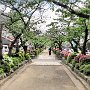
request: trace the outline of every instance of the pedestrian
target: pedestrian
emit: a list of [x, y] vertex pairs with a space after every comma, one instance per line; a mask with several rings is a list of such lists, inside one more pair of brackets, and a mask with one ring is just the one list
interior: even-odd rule
[[51, 46], [49, 49], [49, 55], [51, 55]]

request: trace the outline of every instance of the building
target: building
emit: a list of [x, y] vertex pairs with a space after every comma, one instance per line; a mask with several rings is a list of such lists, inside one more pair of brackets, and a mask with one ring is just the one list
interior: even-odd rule
[[2, 41], [3, 49], [2, 50], [3, 54], [7, 54], [9, 50], [9, 48], [8, 48], [11, 42], [12, 42], [12, 37], [11, 39], [9, 38], [2, 37]]

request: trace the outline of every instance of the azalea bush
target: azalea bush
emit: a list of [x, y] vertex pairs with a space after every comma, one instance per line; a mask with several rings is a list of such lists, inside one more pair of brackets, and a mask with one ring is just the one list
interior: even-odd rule
[[62, 56], [66, 59], [67, 59], [68, 55], [72, 52], [66, 51], [68, 50], [64, 50], [60, 52]]
[[80, 71], [86, 75], [90, 75], [90, 64], [85, 64], [81, 65], [79, 69], [80, 69]]
[[77, 70], [78, 68], [78, 70], [86, 75], [90, 75], [90, 55], [79, 54], [75, 52], [70, 52], [67, 50], [63, 50], [61, 51], [57, 49], [53, 49], [53, 50], [55, 54], [60, 56], [60, 55], [65, 58], [65, 63], [67, 64], [69, 64], [73, 67], [71, 67], [73, 71], [75, 67]]
[[72, 60], [72, 68], [74, 68], [77, 62], [73, 59]]
[[75, 66], [75, 68], [79, 70], [79, 63], [76, 63]]
[[88, 55], [80, 54], [78, 55], [74, 58], [77, 63], [78, 61], [78, 63], [86, 61], [88, 57], [86, 56]]
[[73, 52], [74, 53], [70, 53], [67, 58], [67, 63], [71, 63], [75, 56], [77, 56], [77, 53]]
[[83, 69], [83, 73], [87, 75], [90, 75], [90, 64], [89, 64], [85, 65], [85, 67]]

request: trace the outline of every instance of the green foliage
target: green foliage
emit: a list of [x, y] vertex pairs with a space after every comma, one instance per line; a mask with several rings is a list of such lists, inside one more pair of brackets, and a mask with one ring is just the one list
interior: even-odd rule
[[61, 54], [59, 53], [61, 52], [57, 51], [54, 53], [58, 56]]
[[24, 52], [20, 52], [18, 53], [20, 60], [20, 62], [25, 60]]
[[1, 67], [0, 69], [0, 79], [4, 78], [5, 74], [3, 69]]
[[14, 66], [13, 65], [13, 70], [16, 70], [19, 66], [21, 61], [19, 57], [14, 57], [12, 58], [13, 62]]
[[85, 64], [83, 65], [81, 65], [79, 69], [82, 73], [85, 67]]
[[74, 59], [74, 57], [75, 57], [77, 53], [75, 52], [73, 53], [72, 53], [68, 56], [67, 61], [67, 63], [71, 63], [72, 59]]
[[28, 52], [25, 56], [26, 61], [27, 60], [30, 60], [31, 58], [29, 53]]
[[4, 74], [4, 72], [2, 68], [0, 68], [0, 75]]
[[73, 58], [72, 62], [72, 66], [74, 69], [76, 62]]
[[83, 73], [87, 75], [90, 75], [90, 64], [86, 65], [85, 66], [83, 70]]
[[79, 63], [76, 63], [75, 66], [76, 69], [79, 69]]
[[[9, 57], [8, 55], [4, 55], [4, 58], [1, 63], [0, 68], [4, 69], [3, 70], [7, 75], [11, 73], [19, 67], [19, 66], [23, 63], [21, 62], [25, 60], [24, 53], [23, 52], [19, 52], [18, 55], [20, 56], [16, 57]], [[30, 59], [29, 58], [31, 57], [27, 54], [26, 53], [26, 58]]]
[[39, 49], [35, 49], [34, 51], [36, 56], [40, 53], [40, 50]]
[[5, 73], [6, 72], [9, 73], [7, 72], [12, 72], [13, 70], [12, 69], [14, 65], [12, 59], [12, 57], [10, 57], [6, 55], [5, 54], [3, 61], [3, 63], [2, 67]]

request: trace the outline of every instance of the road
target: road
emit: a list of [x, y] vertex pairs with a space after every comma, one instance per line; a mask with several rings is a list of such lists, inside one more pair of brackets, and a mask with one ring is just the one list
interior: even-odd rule
[[14, 76], [5, 83], [0, 89], [1, 90], [87, 90], [84, 87], [70, 72], [62, 63], [61, 65], [61, 61], [57, 59], [53, 53], [52, 54], [50, 57], [48, 54], [48, 50], [44, 50], [42, 54], [41, 54], [35, 59], [33, 59], [31, 64], [28, 64], [21, 73], [16, 73], [18, 74]]

